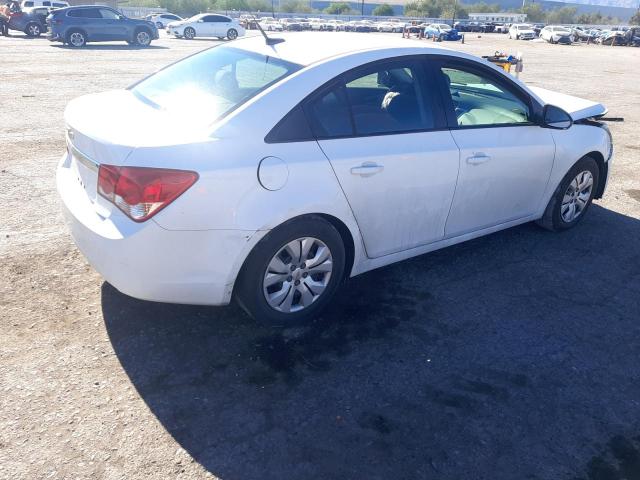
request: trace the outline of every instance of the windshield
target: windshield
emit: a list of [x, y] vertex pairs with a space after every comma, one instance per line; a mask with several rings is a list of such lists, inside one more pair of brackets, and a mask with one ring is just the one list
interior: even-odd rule
[[263, 55], [226, 46], [218, 46], [187, 58], [162, 70], [132, 87], [132, 92], [155, 107], [189, 119], [196, 122], [210, 124], [247, 101], [276, 82], [298, 70], [301, 66]]

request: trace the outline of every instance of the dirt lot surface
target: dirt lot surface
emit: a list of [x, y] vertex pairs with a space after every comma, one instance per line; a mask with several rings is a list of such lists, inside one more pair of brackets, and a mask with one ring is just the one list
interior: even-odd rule
[[611, 125], [617, 150], [608, 190], [579, 227], [563, 234], [551, 234], [529, 224], [375, 271], [351, 280], [322, 320], [305, 330], [274, 332], [254, 324], [237, 307], [209, 308], [155, 304], [129, 298], [102, 281], [75, 248], [65, 228], [55, 190], [54, 167], [64, 148], [63, 109], [76, 96], [125, 86], [169, 63], [216, 42], [169, 40], [163, 36], [151, 49], [137, 50], [123, 44], [97, 45], [77, 51], [50, 44], [46, 39], [0, 38], [0, 479], [153, 479], [218, 477], [225, 480], [274, 479], [640, 479], [640, 86], [640, 49], [618, 47], [566, 46], [510, 41], [503, 35], [468, 35], [466, 44], [446, 45], [480, 55], [521, 50], [525, 57], [524, 81], [606, 103], [612, 116], [624, 116], [627, 122]]

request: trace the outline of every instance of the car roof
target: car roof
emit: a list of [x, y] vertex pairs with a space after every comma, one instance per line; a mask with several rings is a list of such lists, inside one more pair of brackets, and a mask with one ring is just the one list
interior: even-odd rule
[[234, 47], [278, 58], [293, 63], [305, 66], [335, 57], [360, 52], [375, 50], [414, 50], [406, 54], [424, 54], [436, 51], [458, 55], [445, 47], [436, 46], [398, 37], [390, 37], [383, 35], [365, 35], [349, 32], [338, 32], [328, 36], [322, 32], [279, 33], [269, 37], [282, 38], [284, 42], [269, 46], [261, 35], [246, 37], [233, 42]]

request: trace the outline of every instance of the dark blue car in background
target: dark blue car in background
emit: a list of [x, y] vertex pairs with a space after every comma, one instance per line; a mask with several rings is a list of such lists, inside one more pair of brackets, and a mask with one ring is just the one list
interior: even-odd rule
[[85, 46], [89, 42], [116, 41], [125, 41], [131, 45], [143, 47], [149, 46], [152, 40], [159, 38], [157, 28], [155, 24], [146, 20], [130, 19], [115, 10], [105, 6], [77, 6], [53, 10], [47, 19], [49, 33], [47, 38], [51, 41], [59, 41], [77, 48]]

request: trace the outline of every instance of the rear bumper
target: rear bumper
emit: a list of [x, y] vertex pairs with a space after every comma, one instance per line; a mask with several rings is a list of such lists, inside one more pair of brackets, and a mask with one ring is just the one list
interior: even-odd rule
[[224, 305], [230, 302], [234, 282], [244, 260], [255, 244], [267, 232], [258, 232], [235, 230], [177, 231], [164, 229], [152, 220], [142, 223], [133, 222], [116, 209], [107, 217], [98, 214], [92, 202], [68, 166], [66, 153], [57, 168], [57, 188], [63, 204], [65, 216], [75, 243], [91, 265], [111, 284], [121, 292], [139, 299], [172, 303], [212, 305]]

